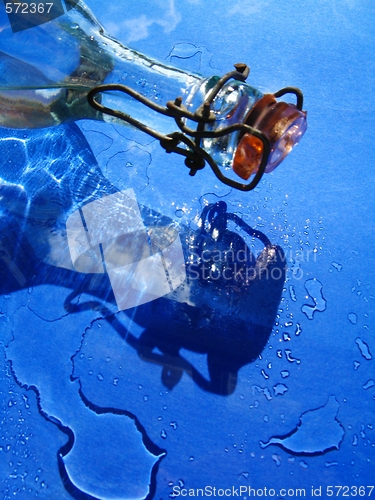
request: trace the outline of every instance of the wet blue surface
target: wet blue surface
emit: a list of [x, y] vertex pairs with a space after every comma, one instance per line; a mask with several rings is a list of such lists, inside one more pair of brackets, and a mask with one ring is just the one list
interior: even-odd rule
[[[158, 59], [207, 76], [226, 72], [234, 62], [243, 61], [251, 65], [251, 83], [266, 92], [293, 84], [303, 89], [310, 128], [298, 147], [275, 172], [267, 176], [253, 193], [239, 193], [221, 184], [207, 168], [190, 179], [181, 159], [170, 156], [148, 137], [123, 127], [89, 121], [34, 132], [0, 129], [1, 263], [1, 382], [2, 414], [0, 462], [3, 498], [168, 498], [174, 489], [206, 487], [307, 488], [332, 485], [367, 486], [373, 484], [375, 455], [374, 292], [372, 214], [374, 178], [371, 172], [373, 103], [368, 97], [374, 71], [373, 3], [364, 1], [290, 3], [281, 7], [276, 1], [216, 1], [215, 11], [204, 1], [141, 2], [125, 6], [91, 0], [86, 2], [111, 34], [136, 49]], [[140, 204], [181, 223], [184, 232], [213, 243], [196, 225], [204, 205], [225, 201], [228, 213], [234, 213], [281, 248], [288, 265], [285, 283], [264, 286], [258, 281], [255, 294], [244, 288], [236, 292], [234, 282], [218, 307], [214, 299], [218, 291], [212, 284], [204, 289], [204, 306], [191, 308], [163, 298], [133, 313], [117, 312], [107, 276], [81, 277], [72, 267], [65, 241], [65, 219], [80, 205], [127, 188], [133, 188]], [[264, 247], [232, 225], [221, 242], [247, 240], [256, 254]], [[242, 360], [240, 354], [248, 339], [241, 334], [255, 331], [262, 344]], [[265, 330], [249, 327], [261, 324]]]

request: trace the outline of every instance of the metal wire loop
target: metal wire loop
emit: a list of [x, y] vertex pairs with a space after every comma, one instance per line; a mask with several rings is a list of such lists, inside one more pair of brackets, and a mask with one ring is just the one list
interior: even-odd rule
[[[193, 112], [189, 111], [182, 103], [182, 98], [178, 97], [173, 101], [169, 101], [164, 107], [150, 100], [126, 85], [114, 84], [105, 84], [97, 86], [89, 91], [87, 97], [89, 104], [99, 112], [113, 116], [126, 122], [158, 140], [167, 153], [173, 152], [185, 157], [185, 164], [190, 170], [192, 176], [204, 167], [206, 163], [210, 166], [217, 178], [226, 185], [242, 191], [250, 191], [256, 187], [263, 175], [267, 164], [270, 152], [270, 144], [266, 135], [254, 128], [243, 123], [239, 123], [212, 131], [206, 130], [204, 126], [216, 122], [216, 116], [210, 106], [223, 87], [231, 79], [245, 81], [251, 69], [245, 64], [240, 63], [235, 65], [235, 69], [222, 77], [209, 92], [203, 104]], [[236, 131], [251, 134], [259, 138], [263, 145], [263, 153], [261, 163], [253, 179], [248, 184], [239, 182], [225, 176], [212, 156], [203, 148], [201, 143], [204, 138], [215, 139]], [[161, 133], [121, 111], [109, 108], [103, 105], [96, 98], [99, 94], [111, 91], [117, 91], [122, 92], [135, 99], [149, 108], [163, 115], [174, 119], [179, 131], [168, 134]], [[303, 99], [302, 91], [293, 87], [287, 87], [275, 93], [275, 97], [280, 97], [288, 92], [296, 95], [298, 109], [302, 109]], [[187, 119], [198, 124], [195, 130], [189, 127], [185, 123]]]

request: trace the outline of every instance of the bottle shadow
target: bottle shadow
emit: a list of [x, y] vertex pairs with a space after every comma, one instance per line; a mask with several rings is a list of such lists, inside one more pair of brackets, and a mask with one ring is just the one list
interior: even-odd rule
[[[186, 265], [186, 282], [168, 295], [123, 312], [113, 312], [113, 306], [116, 302], [107, 274], [85, 274], [54, 265], [42, 258], [45, 244], [40, 232], [30, 230], [30, 214], [39, 213], [39, 226], [41, 218], [52, 225], [51, 218], [66, 219], [67, 208], [83, 204], [93, 195], [90, 190], [94, 184], [96, 197], [117, 191], [101, 173], [83, 135], [75, 125], [69, 125], [70, 138], [75, 137], [80, 149], [85, 148], [86, 161], [91, 160], [91, 171], [95, 171], [94, 182], [85, 187], [84, 177], [80, 178], [79, 188], [88, 191], [78, 201], [65, 191], [63, 195], [64, 205], [53, 203], [53, 197], [43, 196], [42, 216], [39, 208], [33, 208], [33, 197], [23, 189], [14, 197], [14, 185], [0, 185], [0, 192], [5, 210], [1, 219], [0, 256], [0, 294], [4, 295], [26, 288], [49, 284], [66, 288], [69, 292], [63, 305], [68, 313], [76, 314], [88, 309], [99, 310], [102, 316], [145, 362], [161, 365], [161, 382], [169, 389], [176, 387], [185, 372], [204, 391], [226, 396], [232, 394], [236, 387], [239, 370], [255, 360], [263, 351], [271, 334], [285, 281], [286, 267], [285, 255], [281, 247], [273, 245], [263, 233], [252, 228], [236, 214], [229, 213], [224, 201], [204, 207], [200, 219], [200, 227], [194, 231], [183, 227], [180, 234]], [[183, 350], [207, 356], [208, 376], [204, 376], [184, 354]], [[123, 325], [124, 313], [145, 330], [138, 338]], [[250, 239], [263, 247], [256, 257], [249, 248]], [[85, 294], [93, 298], [84, 302], [76, 299]], [[38, 201], [43, 190], [38, 186]], [[62, 208], [57, 214], [56, 205]], [[102, 185], [98, 187], [98, 179]]]
[[[161, 298], [136, 309], [133, 319], [146, 328], [137, 341], [130, 339], [142, 359], [162, 366], [162, 381], [167, 388], [172, 389], [186, 372], [202, 390], [222, 395], [229, 395], [235, 391], [239, 370], [256, 359], [263, 351], [271, 334], [285, 281], [286, 265], [284, 252], [280, 247], [272, 245], [264, 234], [251, 228], [239, 216], [227, 212], [225, 202], [219, 202], [204, 208], [200, 220], [200, 229], [195, 232], [193, 245], [197, 259], [196, 263], [187, 267], [187, 282], [184, 293], [189, 297], [189, 301], [178, 301], [179, 291], [175, 292], [176, 297]], [[208, 379], [204, 377], [181, 353], [182, 349], [207, 356]], [[265, 246], [256, 258], [239, 233], [239, 229], [260, 241]], [[229, 229], [229, 220], [235, 223], [236, 231]], [[191, 254], [184, 257], [189, 262]], [[215, 267], [215, 273], [208, 272]], [[191, 235], [185, 239], [193, 240]]]
[[[175, 387], [185, 372], [203, 390], [217, 394], [229, 395], [235, 390], [239, 370], [256, 359], [263, 351], [271, 333], [280, 301], [285, 278], [286, 266], [284, 253], [279, 246], [267, 246], [261, 256], [254, 260], [255, 264], [261, 259], [268, 259], [267, 266], [258, 271], [254, 265], [248, 283], [220, 283], [198, 279], [184, 285], [187, 289], [196, 288], [200, 300], [187, 302], [178, 300], [179, 290], [125, 312], [136, 323], [145, 329], [139, 338], [129, 332], [122, 324], [122, 311], [113, 313], [114, 297], [107, 274], [84, 274], [46, 264], [38, 258], [15, 220], [8, 220], [8, 226], [2, 232], [0, 247], [0, 294], [4, 295], [20, 290], [47, 284], [57, 285], [70, 290], [64, 304], [65, 309], [73, 315], [88, 309], [96, 310], [138, 354], [144, 361], [160, 365], [162, 383], [169, 389]], [[202, 375], [198, 369], [181, 354], [182, 349], [207, 356], [208, 379]], [[92, 299], [82, 303], [76, 300], [83, 295], [90, 295]], [[225, 293], [223, 297], [215, 304], [216, 295]], [[207, 236], [195, 235], [198, 241]], [[230, 237], [226, 234], [228, 242], [233, 241]]]

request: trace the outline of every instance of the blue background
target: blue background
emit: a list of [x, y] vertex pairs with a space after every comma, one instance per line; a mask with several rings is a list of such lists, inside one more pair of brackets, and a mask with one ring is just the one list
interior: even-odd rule
[[[229, 210], [237, 213], [283, 248], [288, 258], [289, 270], [274, 329], [261, 358], [241, 369], [236, 391], [227, 398], [202, 391], [187, 375], [169, 392], [160, 381], [160, 367], [143, 362], [100, 316], [100, 310], [67, 315], [61, 306], [68, 292], [57, 285], [46, 285], [3, 295], [0, 299], [0, 318], [3, 328], [2, 414], [0, 462], [3, 498], [80, 498], [79, 492], [65, 490], [58, 467], [57, 452], [66, 443], [68, 431], [47, 418], [48, 408], [59, 409], [61, 420], [81, 431], [83, 450], [71, 467], [79, 475], [79, 461], [90, 463], [90, 449], [95, 449], [98, 415], [114, 420], [109, 453], [113, 458], [111, 474], [121, 483], [131, 482], [133, 464], [145, 463], [138, 499], [147, 495], [152, 456], [167, 452], [151, 475], [151, 497], [166, 499], [176, 484], [194, 488], [212, 485], [218, 488], [245, 485], [257, 488], [307, 488], [331, 485], [369, 485], [374, 483], [375, 439], [375, 386], [368, 382], [375, 379], [373, 228], [374, 184], [373, 165], [373, 133], [374, 17], [375, 5], [368, 0], [278, 2], [274, 0], [209, 2], [201, 0], [118, 2], [87, 1], [87, 5], [110, 33], [125, 44], [156, 59], [206, 76], [226, 73], [235, 62], [244, 61], [251, 66], [250, 83], [265, 92], [292, 85], [303, 89], [309, 129], [298, 147], [275, 172], [267, 176], [253, 193], [240, 193], [220, 184], [209, 170], [189, 179], [180, 159], [167, 157], [157, 144], [135, 132], [87, 121], [79, 123], [106, 178], [120, 189], [135, 187], [139, 201], [189, 225], [206, 201], [226, 200]], [[300, 424], [301, 446], [308, 450], [311, 436], [314, 453], [297, 454], [274, 445], [261, 448], [273, 436], [286, 436]], [[129, 429], [128, 438], [118, 437], [128, 424], [132, 414], [153, 446], [141, 444], [139, 435]], [[336, 450], [324, 451], [326, 435], [339, 426], [345, 433]], [[305, 435], [301, 435], [307, 421], [302, 414], [325, 406], [333, 411], [315, 413]], [[186, 351], [185, 357], [205, 372], [205, 357]], [[117, 166], [129, 162], [136, 164], [137, 177], [123, 175]], [[277, 384], [283, 384], [288, 389], [280, 395]], [[311, 311], [315, 298], [321, 310]], [[78, 397], [78, 381], [85, 397]]]

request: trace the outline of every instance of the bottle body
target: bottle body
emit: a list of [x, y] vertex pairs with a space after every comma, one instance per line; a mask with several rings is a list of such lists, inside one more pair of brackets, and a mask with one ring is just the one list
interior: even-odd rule
[[[105, 33], [102, 27], [83, 3], [79, 2], [77, 6], [64, 15], [50, 22], [19, 33], [12, 33], [9, 23], [4, 21], [5, 28], [0, 38], [0, 64], [2, 69], [0, 79], [0, 103], [1, 107], [0, 126], [12, 128], [39, 128], [85, 118], [103, 119], [103, 116], [91, 108], [87, 101], [87, 93], [91, 88], [104, 83], [122, 84], [130, 86], [152, 100], [163, 103], [180, 95], [184, 97], [202, 78], [155, 62], [139, 53], [125, 47]], [[132, 98], [106, 95], [104, 104], [121, 109], [138, 119], [149, 119], [145, 114], [145, 108]], [[158, 123], [162, 117], [150, 115], [150, 119]]]

